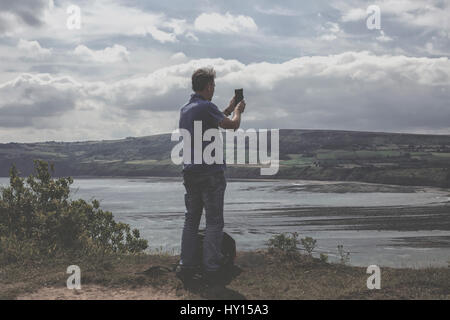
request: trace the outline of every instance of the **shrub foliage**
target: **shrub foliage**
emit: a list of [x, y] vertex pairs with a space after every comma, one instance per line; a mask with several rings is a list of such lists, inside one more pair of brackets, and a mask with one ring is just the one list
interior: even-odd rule
[[273, 236], [268, 240], [267, 244], [269, 248], [269, 250], [278, 250], [285, 253], [290, 254], [292, 254], [298, 252], [298, 248], [297, 245], [299, 244], [298, 235], [295, 231], [294, 233], [285, 233], [277, 234]]
[[70, 186], [73, 182], [72, 177], [53, 179], [49, 170], [53, 171], [53, 166], [42, 160], [34, 160], [35, 173], [26, 178], [21, 178], [14, 164], [10, 170], [10, 186], [0, 190], [0, 263], [5, 264], [25, 260], [41, 259], [45, 257], [83, 255], [96, 256], [102, 256], [110, 254], [131, 254], [140, 253], [148, 247], [147, 240], [141, 239], [138, 229], [131, 230], [128, 224], [116, 222], [111, 212], [101, 210], [99, 202], [94, 199], [89, 203], [82, 199], [70, 200]]
[[311, 237], [306, 237], [302, 239], [301, 238], [301, 243], [305, 250], [309, 255], [312, 255], [312, 253], [314, 250], [316, 246], [317, 241]]

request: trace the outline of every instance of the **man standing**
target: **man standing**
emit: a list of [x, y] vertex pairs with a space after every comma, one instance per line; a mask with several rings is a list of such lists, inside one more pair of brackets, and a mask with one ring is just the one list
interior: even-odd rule
[[[203, 209], [205, 209], [206, 225], [206, 232], [203, 245], [203, 263], [204, 277], [211, 282], [220, 277], [220, 269], [223, 256], [221, 252], [224, 222], [223, 211], [226, 180], [224, 175], [225, 163], [206, 164], [203, 158], [201, 163], [194, 163], [194, 141], [200, 137], [194, 137], [194, 121], [202, 121], [202, 135], [210, 128], [238, 129], [240, 125], [241, 115], [245, 108], [245, 101], [241, 102], [235, 106], [234, 97], [230, 102], [229, 106], [222, 112], [211, 101], [214, 94], [216, 72], [211, 68], [202, 68], [195, 71], [192, 76], [192, 88], [194, 92], [187, 104], [182, 107], [180, 113], [179, 128], [189, 130], [191, 137], [191, 154], [192, 158], [189, 164], [184, 163], [183, 172], [184, 185], [186, 190], [185, 197], [186, 212], [181, 245], [181, 256], [180, 263], [177, 269], [177, 274], [181, 279], [186, 279], [193, 275], [197, 267], [196, 262], [198, 236], [197, 235]], [[202, 153], [206, 146], [209, 142], [203, 142]], [[232, 119], [227, 118], [233, 113]], [[184, 145], [185, 149], [190, 147]]]

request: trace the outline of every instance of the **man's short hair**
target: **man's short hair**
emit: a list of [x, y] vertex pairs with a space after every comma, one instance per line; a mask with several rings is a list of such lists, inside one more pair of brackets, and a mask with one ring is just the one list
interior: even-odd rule
[[216, 78], [216, 73], [213, 68], [200, 68], [195, 71], [192, 76], [192, 88], [194, 92], [198, 92], [204, 90], [207, 85]]

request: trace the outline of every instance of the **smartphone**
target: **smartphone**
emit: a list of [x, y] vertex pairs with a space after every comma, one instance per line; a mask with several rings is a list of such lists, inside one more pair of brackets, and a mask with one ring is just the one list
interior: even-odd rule
[[244, 97], [243, 96], [243, 89], [235, 89], [235, 106], [241, 101], [242, 101]]

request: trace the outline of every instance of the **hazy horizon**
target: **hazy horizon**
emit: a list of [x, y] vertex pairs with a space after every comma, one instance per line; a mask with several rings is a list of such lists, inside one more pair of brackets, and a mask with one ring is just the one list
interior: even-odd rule
[[[143, 138], [152, 136], [165, 135], [169, 135], [173, 132], [165, 132], [161, 133], [157, 133], [144, 136], [130, 136], [121, 138], [107, 139], [85, 140], [74, 140], [70, 141], [66, 140], [53, 140], [31, 141], [27, 141], [19, 142], [15, 141], [5, 142], [0, 142], [0, 144], [17, 143], [29, 144], [38, 143], [54, 142], [59, 143], [75, 143], [80, 142], [103, 141], [110, 141], [125, 140], [129, 138], [138, 138], [136, 139]], [[389, 134], [403, 134], [412, 135], [445, 136], [449, 136], [450, 134], [441, 134], [437, 133], [433, 134], [427, 133], [422, 133], [400, 132], [376, 131], [366, 131], [350, 130], [314, 129], [302, 129], [285, 128], [280, 130], [290, 130], [313, 131], [333, 131], [340, 132], [369, 133], [380, 134], [384, 133]]]

